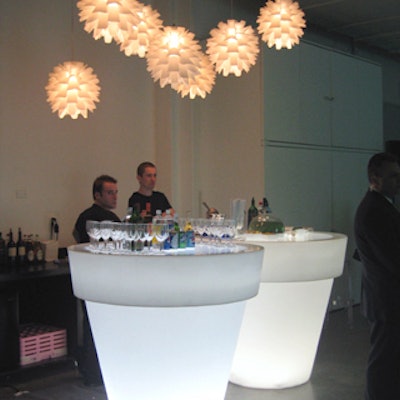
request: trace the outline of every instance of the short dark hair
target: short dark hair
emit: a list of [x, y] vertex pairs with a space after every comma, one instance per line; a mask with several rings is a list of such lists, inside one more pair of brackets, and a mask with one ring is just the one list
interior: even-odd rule
[[142, 162], [137, 168], [137, 175], [139, 176], [143, 176], [144, 172], [147, 167], [156, 168], [156, 167], [152, 162], [146, 161], [147, 162]]
[[382, 174], [382, 166], [386, 163], [399, 163], [399, 160], [397, 156], [391, 153], [387, 152], [381, 152], [383, 153], [378, 153], [372, 156], [369, 161], [368, 166], [368, 178], [371, 183], [372, 176], [381, 176]]
[[103, 184], [106, 182], [113, 183], [117, 183], [117, 180], [114, 178], [108, 175], [102, 175], [98, 177], [94, 180], [92, 192], [93, 196], [93, 199], [95, 199], [95, 193], [102, 193], [103, 188]]

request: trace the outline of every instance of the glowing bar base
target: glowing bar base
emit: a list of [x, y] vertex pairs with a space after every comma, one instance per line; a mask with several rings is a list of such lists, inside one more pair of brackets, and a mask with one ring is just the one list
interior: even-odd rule
[[308, 381], [311, 375], [326, 310], [332, 285], [334, 279], [327, 279], [313, 282], [261, 283], [258, 297], [248, 300], [230, 377], [230, 381], [241, 386], [263, 389], [280, 389], [299, 385]]
[[139, 399], [144, 400], [224, 400], [231, 366], [245, 306], [245, 301], [215, 306], [181, 307], [139, 307], [111, 305], [86, 301], [88, 312], [107, 393], [109, 400]]
[[282, 237], [248, 234], [244, 235], [246, 242], [264, 246], [263, 268], [260, 288], [257, 296], [249, 300], [246, 306], [243, 321], [229, 381], [242, 386], [263, 389], [278, 389], [296, 386], [307, 382], [310, 378], [334, 278], [342, 274], [347, 241], [347, 236], [338, 233], [310, 232], [307, 241], [285, 241]]

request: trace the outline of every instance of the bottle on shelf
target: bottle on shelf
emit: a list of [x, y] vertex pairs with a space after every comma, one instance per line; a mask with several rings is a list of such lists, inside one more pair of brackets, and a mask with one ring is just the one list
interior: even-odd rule
[[26, 250], [25, 243], [22, 237], [22, 233], [21, 228], [18, 228], [18, 240], [16, 244], [17, 258], [17, 263], [21, 265], [25, 263], [26, 259]]
[[40, 264], [44, 262], [44, 256], [42, 247], [39, 239], [39, 235], [37, 234], [36, 233], [35, 238], [33, 245], [35, 257], [35, 263]]
[[254, 197], [252, 197], [251, 204], [248, 210], [248, 226], [249, 226], [252, 219], [258, 215], [258, 210], [256, 206], [255, 205], [255, 201]]
[[33, 245], [32, 234], [28, 235], [25, 241], [26, 245], [26, 259], [29, 265], [30, 264], [34, 264], [35, 262], [35, 254]]
[[16, 244], [13, 238], [13, 233], [11, 227], [8, 235], [9, 239], [7, 245], [7, 262], [11, 265], [16, 264], [17, 254]]
[[6, 243], [2, 236], [2, 232], [0, 232], [0, 265], [5, 265], [7, 262], [7, 250]]

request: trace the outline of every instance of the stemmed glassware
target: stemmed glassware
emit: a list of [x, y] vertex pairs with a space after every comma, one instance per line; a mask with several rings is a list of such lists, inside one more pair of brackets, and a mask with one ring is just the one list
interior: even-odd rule
[[88, 220], [86, 223], [86, 230], [90, 239], [90, 245], [91, 249], [95, 252], [98, 252], [100, 243], [99, 242], [101, 237], [100, 222], [96, 221]]
[[156, 239], [159, 244], [159, 248], [160, 252], [163, 248], [163, 245], [166, 239], [168, 238], [169, 234], [169, 225], [167, 224], [153, 224], [153, 230], [155, 234]]
[[[169, 224], [164, 222], [143, 224], [103, 221], [99, 222], [93, 221], [87, 221], [86, 228], [91, 241], [89, 250], [96, 253], [113, 254], [135, 254], [132, 250], [142, 251], [146, 244], [147, 248], [146, 254], [153, 254], [152, 244], [154, 240], [154, 253], [159, 255], [164, 247], [164, 243], [168, 238], [170, 234], [170, 228]], [[189, 232], [192, 228], [199, 239], [197, 239], [198, 244], [211, 245], [217, 245], [220, 252], [223, 248], [223, 244], [230, 246], [236, 232], [236, 221], [233, 219], [220, 218], [211, 219], [195, 218], [180, 220], [182, 230]]]
[[143, 224], [145, 225], [145, 231], [144, 233], [145, 239], [147, 242], [147, 247], [148, 251], [150, 251], [152, 246], [152, 242], [155, 236], [155, 232], [153, 228], [153, 224], [152, 223]]
[[135, 243], [138, 239], [139, 241], [139, 234], [136, 228], [136, 224], [127, 223], [126, 225], [125, 223], [125, 240], [127, 241], [128, 245], [127, 252], [130, 253], [133, 249], [134, 251], [133, 243]]
[[111, 237], [112, 225], [114, 224], [110, 221], [101, 221], [100, 224], [101, 238], [103, 241], [104, 242], [103, 249], [104, 252], [107, 252], [109, 248], [109, 241]]
[[123, 229], [125, 224], [116, 222], [111, 225], [111, 233], [110, 237], [112, 240], [114, 245], [114, 249], [113, 250], [117, 253], [118, 253], [122, 250], [121, 247], [122, 241], [124, 238], [124, 233]]
[[195, 233], [199, 239], [199, 243], [203, 243], [203, 241], [204, 235], [206, 231], [206, 227], [208, 220], [204, 218], [193, 218], [189, 221], [191, 221], [192, 226]]

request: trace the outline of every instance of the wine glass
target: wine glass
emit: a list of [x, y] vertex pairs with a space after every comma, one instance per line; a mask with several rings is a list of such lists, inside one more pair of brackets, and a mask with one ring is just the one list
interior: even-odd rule
[[[141, 243], [140, 249], [138, 248], [136, 249], [139, 251], [143, 250], [144, 248], [145, 243], [147, 240], [146, 234], [147, 228], [147, 224], [137, 224], [136, 231], [137, 229], [138, 237], [138, 242]], [[136, 246], [138, 247], [140, 246]]]
[[114, 248], [113, 250], [117, 253], [121, 250], [121, 244], [123, 237], [123, 226], [124, 224], [117, 222], [113, 222], [111, 225], [111, 232], [110, 237], [113, 242]]
[[199, 239], [199, 243], [200, 245], [203, 241], [203, 239], [205, 232], [206, 228], [206, 224], [208, 220], [204, 218], [194, 218], [191, 220], [192, 226], [195, 232]]
[[96, 221], [88, 220], [86, 223], [86, 230], [90, 239], [90, 249], [96, 252], [99, 250], [99, 241], [101, 237], [100, 222]]
[[133, 244], [133, 243], [139, 239], [139, 235], [136, 229], [136, 224], [127, 223], [126, 225], [125, 223], [125, 238], [128, 244], [127, 252], [129, 252], [133, 250], [134, 249]]
[[157, 241], [159, 244], [159, 248], [160, 252], [163, 248], [163, 245], [165, 241], [169, 236], [169, 225], [167, 224], [153, 224], [153, 229], [155, 233], [155, 237]]
[[104, 242], [103, 249], [104, 252], [107, 252], [108, 250], [109, 241], [111, 237], [112, 225], [112, 221], [101, 221], [100, 224], [101, 238], [103, 241]]
[[153, 224], [152, 223], [143, 224], [145, 225], [144, 237], [147, 244], [148, 251], [152, 250], [151, 249], [152, 242], [155, 236], [155, 232], [153, 228]]
[[224, 226], [223, 231], [224, 229], [224, 234], [222, 238], [226, 245], [231, 246], [232, 242], [231, 244], [232, 239], [236, 236], [237, 228], [237, 221], [233, 219], [226, 219], [223, 224]]
[[135, 223], [133, 226], [134, 234], [131, 235], [134, 235], [134, 249], [135, 251], [139, 251], [143, 250], [143, 248], [145, 240], [143, 240], [141, 239], [145, 236], [144, 235], [145, 224]]

